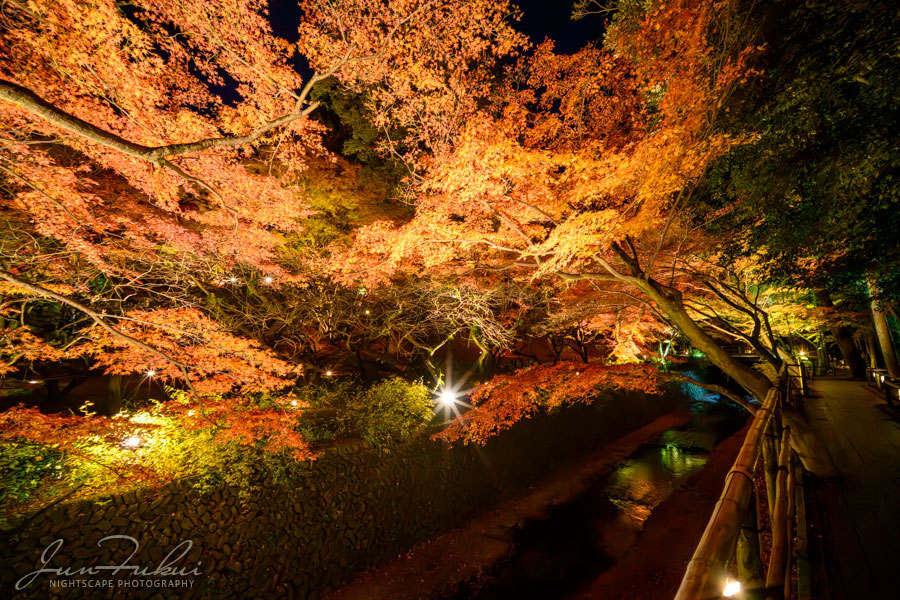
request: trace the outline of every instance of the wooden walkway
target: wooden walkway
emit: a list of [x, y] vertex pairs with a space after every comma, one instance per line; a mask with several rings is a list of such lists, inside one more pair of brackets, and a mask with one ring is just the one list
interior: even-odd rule
[[888, 407], [883, 398], [860, 382], [844, 377], [827, 377], [814, 380], [811, 385], [812, 394], [805, 402], [807, 419], [818, 442], [820, 457], [829, 465], [828, 472], [820, 476], [809, 475], [809, 481], [813, 491], [815, 524], [809, 533], [812, 541], [820, 542], [811, 546], [813, 570], [812, 597], [830, 600], [849, 600], [900, 597], [900, 414]]

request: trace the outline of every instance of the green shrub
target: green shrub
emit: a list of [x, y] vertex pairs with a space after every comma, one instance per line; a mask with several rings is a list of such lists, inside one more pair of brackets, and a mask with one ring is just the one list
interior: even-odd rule
[[63, 467], [63, 455], [59, 451], [39, 445], [13, 441], [0, 443], [0, 507], [5, 508], [8, 504], [26, 502], [48, 477], [58, 477]]
[[354, 434], [376, 445], [382, 445], [395, 441], [402, 441], [407, 439], [429, 420], [432, 414], [432, 404], [430, 391], [419, 381], [411, 383], [399, 377], [395, 377], [379, 382], [361, 393], [352, 396], [338, 416], [345, 432]]
[[364, 387], [349, 381], [330, 381], [298, 388], [295, 392], [299, 399], [310, 407], [304, 412], [301, 431], [305, 439], [311, 443], [321, 442], [336, 438], [361, 438], [373, 444], [382, 445], [407, 439], [432, 417], [431, 393], [421, 381], [409, 382], [399, 377], [394, 377], [379, 382], [369, 387]]

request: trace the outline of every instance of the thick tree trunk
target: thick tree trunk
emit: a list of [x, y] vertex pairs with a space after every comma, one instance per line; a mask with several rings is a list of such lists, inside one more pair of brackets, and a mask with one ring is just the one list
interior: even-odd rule
[[821, 374], [828, 373], [831, 367], [831, 361], [825, 341], [826, 337], [824, 329], [820, 329], [819, 334], [819, 342], [816, 348], [817, 356], [820, 372]]
[[863, 338], [863, 342], [865, 346], [866, 360], [865, 360], [867, 368], [877, 368], [879, 363], [879, 357], [874, 342], [874, 337], [871, 330], [866, 330]]
[[669, 317], [695, 348], [703, 352], [711, 362], [731, 377], [746, 390], [760, 401], [764, 399], [768, 391], [773, 385], [771, 381], [761, 373], [745, 365], [734, 358], [726, 351], [691, 318], [686, 309], [679, 291], [662, 285], [653, 280], [645, 280], [646, 285], [641, 285], [642, 289], [665, 315]]
[[891, 377], [900, 377], [900, 365], [895, 354], [887, 322], [881, 305], [881, 301], [875, 299], [878, 294], [878, 290], [875, 281], [870, 279], [868, 282], [868, 289], [871, 301], [871, 305], [872, 317], [875, 331], [883, 357], [885, 363], [885, 367]]
[[[865, 377], [866, 370], [866, 366], [861, 354], [854, 343], [850, 330], [845, 326], [838, 324], [831, 326], [832, 334], [844, 359], [851, 370], [853, 377]], [[816, 299], [820, 307], [832, 308], [835, 307], [828, 291], [824, 288], [820, 288], [815, 290]]]

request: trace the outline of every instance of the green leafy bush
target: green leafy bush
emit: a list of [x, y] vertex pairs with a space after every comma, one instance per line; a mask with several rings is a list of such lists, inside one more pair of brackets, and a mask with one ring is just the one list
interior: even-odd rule
[[49, 477], [58, 477], [62, 468], [63, 455], [59, 452], [50, 448], [33, 444], [13, 442], [2, 442], [0, 446], [0, 491], [0, 507], [6, 507], [8, 504], [26, 502], [35, 490]]
[[304, 412], [302, 430], [304, 436], [311, 444], [337, 438], [361, 438], [373, 444], [380, 445], [406, 440], [432, 417], [431, 393], [421, 381], [409, 382], [397, 376], [379, 382], [369, 387], [363, 387], [348, 381], [330, 381], [300, 388], [295, 393], [309, 408]]
[[397, 376], [383, 381], [350, 398], [338, 417], [345, 431], [354, 433], [371, 443], [381, 445], [396, 441], [406, 440], [425, 423], [429, 420], [432, 414], [431, 394], [421, 381], [410, 383]]

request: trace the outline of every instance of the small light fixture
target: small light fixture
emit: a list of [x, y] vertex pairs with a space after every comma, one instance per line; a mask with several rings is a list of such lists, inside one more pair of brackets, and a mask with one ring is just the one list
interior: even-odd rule
[[806, 351], [804, 350], [800, 350], [799, 352], [799, 356], [804, 357], [806, 356]]
[[148, 369], [145, 373], [146, 376], [151, 378], [155, 376], [156, 376], [157, 373], [156, 370], [152, 369]]
[[576, 371], [575, 375], [577, 376], [580, 375], [580, 371]]
[[290, 403], [292, 407], [294, 407], [298, 406], [298, 404], [297, 400], [292, 400]]
[[135, 435], [124, 438], [121, 443], [121, 446], [128, 449], [137, 449], [143, 445], [143, 440], [140, 436]]
[[740, 593], [741, 589], [741, 585], [739, 581], [734, 581], [726, 578], [725, 586], [723, 590], [723, 597], [733, 597]]
[[440, 394], [440, 402], [446, 406], [451, 406], [455, 404], [456, 398], [454, 393], [449, 389], [445, 388]]
[[330, 371], [326, 371], [325, 374], [327, 377], [331, 377], [333, 373], [329, 370]]
[[234, 276], [232, 276], [228, 278], [228, 281], [233, 284], [237, 283], [238, 281], [238, 279]]
[[38, 384], [41, 382], [37, 380], [29, 380], [28, 383], [33, 385]]
[[369, 315], [370, 314], [370, 310], [366, 309], [365, 312], [366, 315]]
[[269, 276], [266, 276], [263, 280], [263, 282], [267, 284], [271, 284], [273, 282], [273, 278]]

